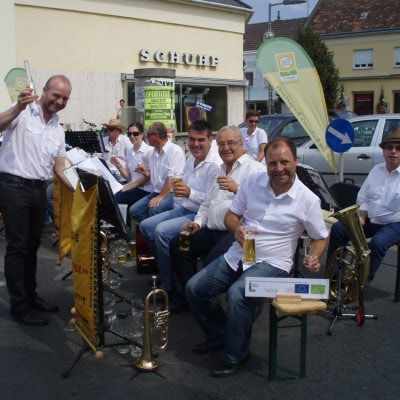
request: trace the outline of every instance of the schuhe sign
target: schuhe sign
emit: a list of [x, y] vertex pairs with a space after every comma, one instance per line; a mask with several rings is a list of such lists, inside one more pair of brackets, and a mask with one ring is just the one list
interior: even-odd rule
[[158, 63], [179, 64], [202, 66], [211, 67], [217, 67], [219, 64], [219, 59], [217, 56], [213, 56], [202, 54], [184, 53], [180, 53], [173, 51], [169, 51], [159, 50], [152, 52], [148, 49], [141, 49], [139, 53], [139, 58], [141, 62], [154, 62]]

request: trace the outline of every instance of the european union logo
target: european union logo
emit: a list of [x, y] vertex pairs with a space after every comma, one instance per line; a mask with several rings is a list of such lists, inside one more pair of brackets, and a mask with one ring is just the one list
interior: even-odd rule
[[295, 293], [297, 293], [304, 294], [309, 293], [309, 284], [295, 284]]

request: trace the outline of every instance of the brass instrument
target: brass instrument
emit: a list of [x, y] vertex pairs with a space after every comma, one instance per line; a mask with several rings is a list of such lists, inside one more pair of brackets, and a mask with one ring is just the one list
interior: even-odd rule
[[100, 231], [100, 235], [102, 239], [101, 246], [101, 253], [102, 275], [102, 281], [104, 282], [108, 280], [110, 276], [110, 263], [109, 256], [110, 258], [109, 243], [109, 238], [107, 233], [101, 230]]
[[[168, 340], [168, 328], [169, 306], [169, 301], [167, 292], [165, 290], [156, 287], [156, 276], [152, 276], [153, 284], [152, 290], [146, 295], [144, 302], [144, 323], [143, 344], [142, 353], [140, 359], [135, 363], [135, 367], [141, 371], [150, 372], [156, 369], [159, 365], [155, 360], [153, 356], [154, 337], [157, 330], [160, 334], [160, 346], [155, 349], [159, 350], [163, 349], [167, 346]], [[156, 302], [158, 294], [164, 298], [164, 308], [158, 311]]]
[[[344, 304], [354, 301], [360, 294], [360, 290], [362, 290], [368, 278], [370, 266], [370, 253], [364, 232], [361, 225], [358, 214], [359, 204], [356, 204], [339, 211], [331, 215], [343, 224], [354, 247], [347, 246], [336, 250], [328, 261], [326, 268], [325, 278], [330, 279], [330, 297], [336, 299], [338, 295], [338, 287], [339, 287], [341, 299]], [[339, 286], [337, 280], [339, 266], [342, 266], [341, 277], [341, 283]]]

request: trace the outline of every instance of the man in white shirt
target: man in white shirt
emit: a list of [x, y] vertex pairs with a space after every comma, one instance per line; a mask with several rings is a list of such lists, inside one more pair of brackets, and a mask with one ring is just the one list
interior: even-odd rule
[[[371, 239], [368, 244], [371, 251], [371, 264], [368, 280], [371, 281], [374, 277], [384, 257], [387, 250], [392, 246], [400, 241], [400, 128], [398, 128], [389, 134], [387, 138], [383, 139], [379, 146], [383, 149], [383, 155], [385, 162], [377, 165], [371, 170], [367, 178], [364, 182], [357, 196], [357, 202], [361, 204], [359, 211], [360, 221], [363, 227], [366, 237]], [[343, 225], [339, 221], [332, 226], [327, 256], [327, 261], [331, 257], [334, 251], [339, 248], [347, 245], [349, 237]]]
[[112, 119], [107, 123], [102, 123], [107, 129], [107, 135], [109, 136], [103, 138], [104, 147], [107, 152], [103, 154], [103, 157], [106, 162], [108, 167], [113, 175], [117, 181], [121, 183], [125, 181], [112, 159], [116, 158], [124, 169], [126, 166], [126, 156], [128, 151], [132, 148], [132, 144], [127, 136], [121, 133], [126, 132], [126, 128], [121, 124], [120, 120], [116, 119]]
[[[216, 141], [219, 153], [223, 163], [220, 168], [219, 175], [211, 188], [207, 199], [201, 204], [193, 222], [188, 226], [191, 231], [189, 251], [183, 252], [179, 250], [179, 236], [172, 239], [170, 247], [171, 267], [176, 279], [174, 292], [176, 296], [183, 297], [183, 288], [188, 279], [197, 272], [197, 257], [205, 257], [204, 265], [206, 265], [226, 251], [234, 241], [232, 234], [225, 229], [224, 218], [226, 213], [230, 206], [242, 180], [251, 173], [265, 171], [265, 166], [253, 160], [248, 154], [244, 154], [243, 145], [239, 129], [233, 125], [224, 127], [218, 132]], [[184, 309], [184, 303], [181, 308]]]
[[[328, 234], [322, 215], [319, 198], [306, 187], [296, 176], [297, 159], [295, 146], [289, 138], [279, 137], [272, 140], [266, 147], [266, 158], [267, 172], [253, 174], [244, 179], [225, 218], [225, 224], [236, 240], [225, 255], [221, 256], [190, 279], [186, 286], [186, 293], [192, 312], [205, 334], [206, 342], [194, 346], [193, 352], [204, 353], [224, 346], [224, 357], [222, 365], [211, 371], [212, 377], [224, 377], [234, 374], [242, 362], [248, 357], [251, 332], [256, 308], [263, 299], [245, 298], [245, 277], [287, 277], [292, 268], [293, 258], [300, 235], [306, 230], [311, 238], [311, 257], [304, 261], [309, 271], [316, 272], [320, 269], [319, 258], [325, 250]], [[243, 243], [246, 231], [255, 232], [255, 262], [243, 262]], [[226, 291], [227, 311], [225, 312], [218, 300], [218, 296]]]
[[257, 126], [260, 121], [260, 113], [255, 110], [251, 110], [246, 113], [246, 122], [248, 126], [240, 129], [244, 146], [250, 156], [256, 160], [262, 162], [264, 158], [264, 153], [265, 147], [268, 141], [268, 137], [266, 132], [262, 129]]
[[188, 144], [191, 155], [187, 160], [183, 171], [182, 182], [174, 183], [173, 189], [174, 195], [174, 209], [150, 217], [142, 221], [139, 227], [142, 234], [152, 252], [156, 257], [159, 272], [160, 282], [160, 287], [167, 291], [172, 291], [172, 279], [170, 267], [169, 250], [170, 240], [180, 233], [181, 226], [186, 223], [193, 220], [201, 204], [206, 198], [217, 177], [219, 170], [219, 166], [210, 150], [212, 139], [212, 129], [209, 123], [203, 120], [198, 120], [191, 123], [188, 129]]
[[182, 176], [185, 161], [185, 157], [182, 148], [168, 140], [167, 130], [164, 124], [160, 122], [155, 122], [148, 128], [147, 132], [148, 144], [154, 148], [148, 160], [148, 163], [135, 169], [149, 179], [152, 185], [153, 191], [132, 205], [129, 210], [130, 215], [139, 222], [150, 216], [155, 215], [173, 208], [173, 197], [170, 191], [169, 178], [178, 175]]
[[49, 78], [37, 103], [37, 97], [29, 87], [19, 94], [17, 102], [0, 115], [0, 131], [4, 131], [4, 139], [0, 152], [0, 209], [5, 222], [7, 246], [4, 264], [5, 276], [10, 299], [10, 316], [20, 323], [28, 325], [46, 325], [48, 320], [36, 311], [48, 312], [58, 312], [58, 307], [45, 302], [37, 295], [36, 288], [37, 251], [40, 245], [46, 201], [46, 180], [52, 179], [53, 170], [65, 185], [72, 188], [62, 172], [65, 167], [65, 135], [56, 113], [66, 107], [71, 91], [71, 83], [64, 75], [57, 75]]

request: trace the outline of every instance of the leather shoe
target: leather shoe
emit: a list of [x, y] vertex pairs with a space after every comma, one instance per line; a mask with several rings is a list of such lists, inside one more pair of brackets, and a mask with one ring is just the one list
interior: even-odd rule
[[46, 303], [44, 300], [39, 297], [35, 297], [29, 301], [29, 304], [32, 309], [37, 311], [53, 313], [58, 312], [59, 310], [58, 306], [55, 305], [50, 303]]
[[10, 311], [10, 315], [13, 319], [22, 324], [32, 326], [43, 326], [48, 324], [48, 320], [44, 318], [33, 310], [28, 307], [26, 307], [26, 308], [18, 310], [11, 308]]
[[215, 352], [222, 348], [223, 347], [223, 343], [216, 344], [208, 342], [204, 342], [193, 346], [192, 350], [193, 352], [198, 354], [202, 354], [210, 352]]
[[230, 376], [236, 373], [239, 368], [249, 357], [249, 352], [242, 360], [236, 363], [230, 363], [226, 361], [225, 361], [219, 366], [210, 372], [210, 376], [213, 377], [225, 377]]

